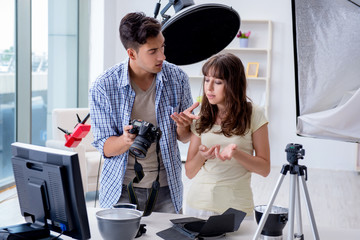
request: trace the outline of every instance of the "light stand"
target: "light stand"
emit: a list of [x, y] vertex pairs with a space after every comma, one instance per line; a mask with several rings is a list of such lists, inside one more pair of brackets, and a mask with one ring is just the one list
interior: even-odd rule
[[[309, 196], [309, 193], [306, 185], [307, 175], [307, 167], [302, 165], [298, 165], [298, 159], [302, 159], [305, 154], [305, 151], [300, 144], [295, 144], [291, 143], [286, 146], [285, 152], [287, 152], [287, 161], [291, 164], [284, 164], [282, 168], [281, 173], [273, 193], [267, 206], [266, 210], [263, 214], [258, 226], [257, 230], [252, 240], [257, 240], [264, 226], [274, 202], [282, 183], [284, 178], [288, 171], [290, 171], [290, 193], [289, 200], [290, 204], [289, 209], [289, 223], [288, 240], [299, 239], [303, 240], [304, 236], [302, 227], [301, 210], [300, 204], [299, 183], [299, 179], [301, 180], [307, 208], [312, 228], [314, 239], [318, 240], [319, 236]], [[296, 208], [296, 212], [298, 228], [298, 233], [294, 233], [294, 228], [295, 206]]]
[[[176, 13], [185, 8], [191, 6], [195, 4], [193, 0], [169, 0], [168, 4], [161, 10], [161, 13], [160, 11], [163, 21], [162, 19], [162, 24], [163, 24], [169, 20], [171, 16], [165, 14], [170, 8], [172, 6], [174, 7], [175, 13]], [[160, 1], [156, 4], [156, 6], [154, 12], [154, 18], [156, 18], [159, 12], [161, 6]]]

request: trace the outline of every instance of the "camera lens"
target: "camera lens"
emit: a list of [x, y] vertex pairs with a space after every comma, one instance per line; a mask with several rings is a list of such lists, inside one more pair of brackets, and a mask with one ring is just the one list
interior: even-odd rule
[[129, 150], [133, 155], [139, 158], [145, 158], [148, 150], [151, 144], [151, 142], [139, 135], [135, 138], [135, 139], [134, 143], [131, 146]]
[[134, 144], [129, 148], [131, 149], [129, 149], [131, 153], [137, 157], [141, 158], [145, 158], [146, 154], [146, 150], [144, 153], [144, 149], [140, 149], [136, 147], [138, 147], [142, 148], [139, 146], [134, 146]]
[[161, 131], [155, 127], [151, 123], [144, 121], [133, 120], [131, 124], [133, 125], [133, 128], [128, 131], [133, 134], [137, 134], [134, 141], [129, 150], [135, 157], [141, 158], [145, 158], [148, 150], [152, 143], [159, 139], [161, 135]]

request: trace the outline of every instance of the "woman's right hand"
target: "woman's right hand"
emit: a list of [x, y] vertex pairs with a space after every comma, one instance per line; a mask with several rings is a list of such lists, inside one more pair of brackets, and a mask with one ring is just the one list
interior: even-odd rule
[[208, 148], [204, 145], [200, 145], [199, 148], [199, 154], [204, 158], [207, 160], [209, 159], [213, 159], [216, 158], [215, 150], [216, 148], [218, 152], [220, 149], [220, 145], [215, 145], [209, 148]]
[[209, 148], [204, 145], [201, 144], [201, 139], [198, 135], [192, 134], [189, 148], [186, 162], [185, 163], [185, 170], [186, 176], [190, 179], [191, 179], [196, 176], [204, 164], [208, 159], [213, 159], [216, 157], [215, 152], [216, 149], [220, 149], [220, 145], [215, 145]]

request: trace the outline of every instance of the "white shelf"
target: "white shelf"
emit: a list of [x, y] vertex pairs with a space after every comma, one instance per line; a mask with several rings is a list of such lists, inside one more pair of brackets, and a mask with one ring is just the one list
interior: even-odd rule
[[254, 81], [268, 81], [268, 78], [266, 77], [247, 77], [247, 80]]
[[189, 76], [190, 79], [197, 79], [202, 80], [203, 78], [203, 76]]
[[222, 51], [231, 52], [262, 52], [266, 53], [270, 50], [266, 48], [226, 48]]
[[[266, 81], [269, 79], [266, 77], [247, 77], [247, 80], [250, 81]], [[189, 76], [189, 79], [198, 80], [203, 80], [203, 76]]]

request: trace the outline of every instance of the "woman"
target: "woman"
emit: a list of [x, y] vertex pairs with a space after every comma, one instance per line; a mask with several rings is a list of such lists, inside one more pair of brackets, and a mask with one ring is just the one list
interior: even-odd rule
[[251, 172], [257, 173], [265, 177], [270, 173], [270, 153], [268, 135], [267, 121], [262, 109], [252, 103], [246, 95], [246, 80], [244, 67], [240, 59], [231, 53], [215, 55], [204, 64], [202, 71], [204, 76], [202, 106], [199, 114], [200, 118], [192, 124], [192, 135], [185, 166], [187, 177], [193, 180], [187, 196], [187, 214], [204, 217], [222, 213], [230, 207], [246, 212], [249, 216], [253, 215], [253, 199], [251, 187]]

